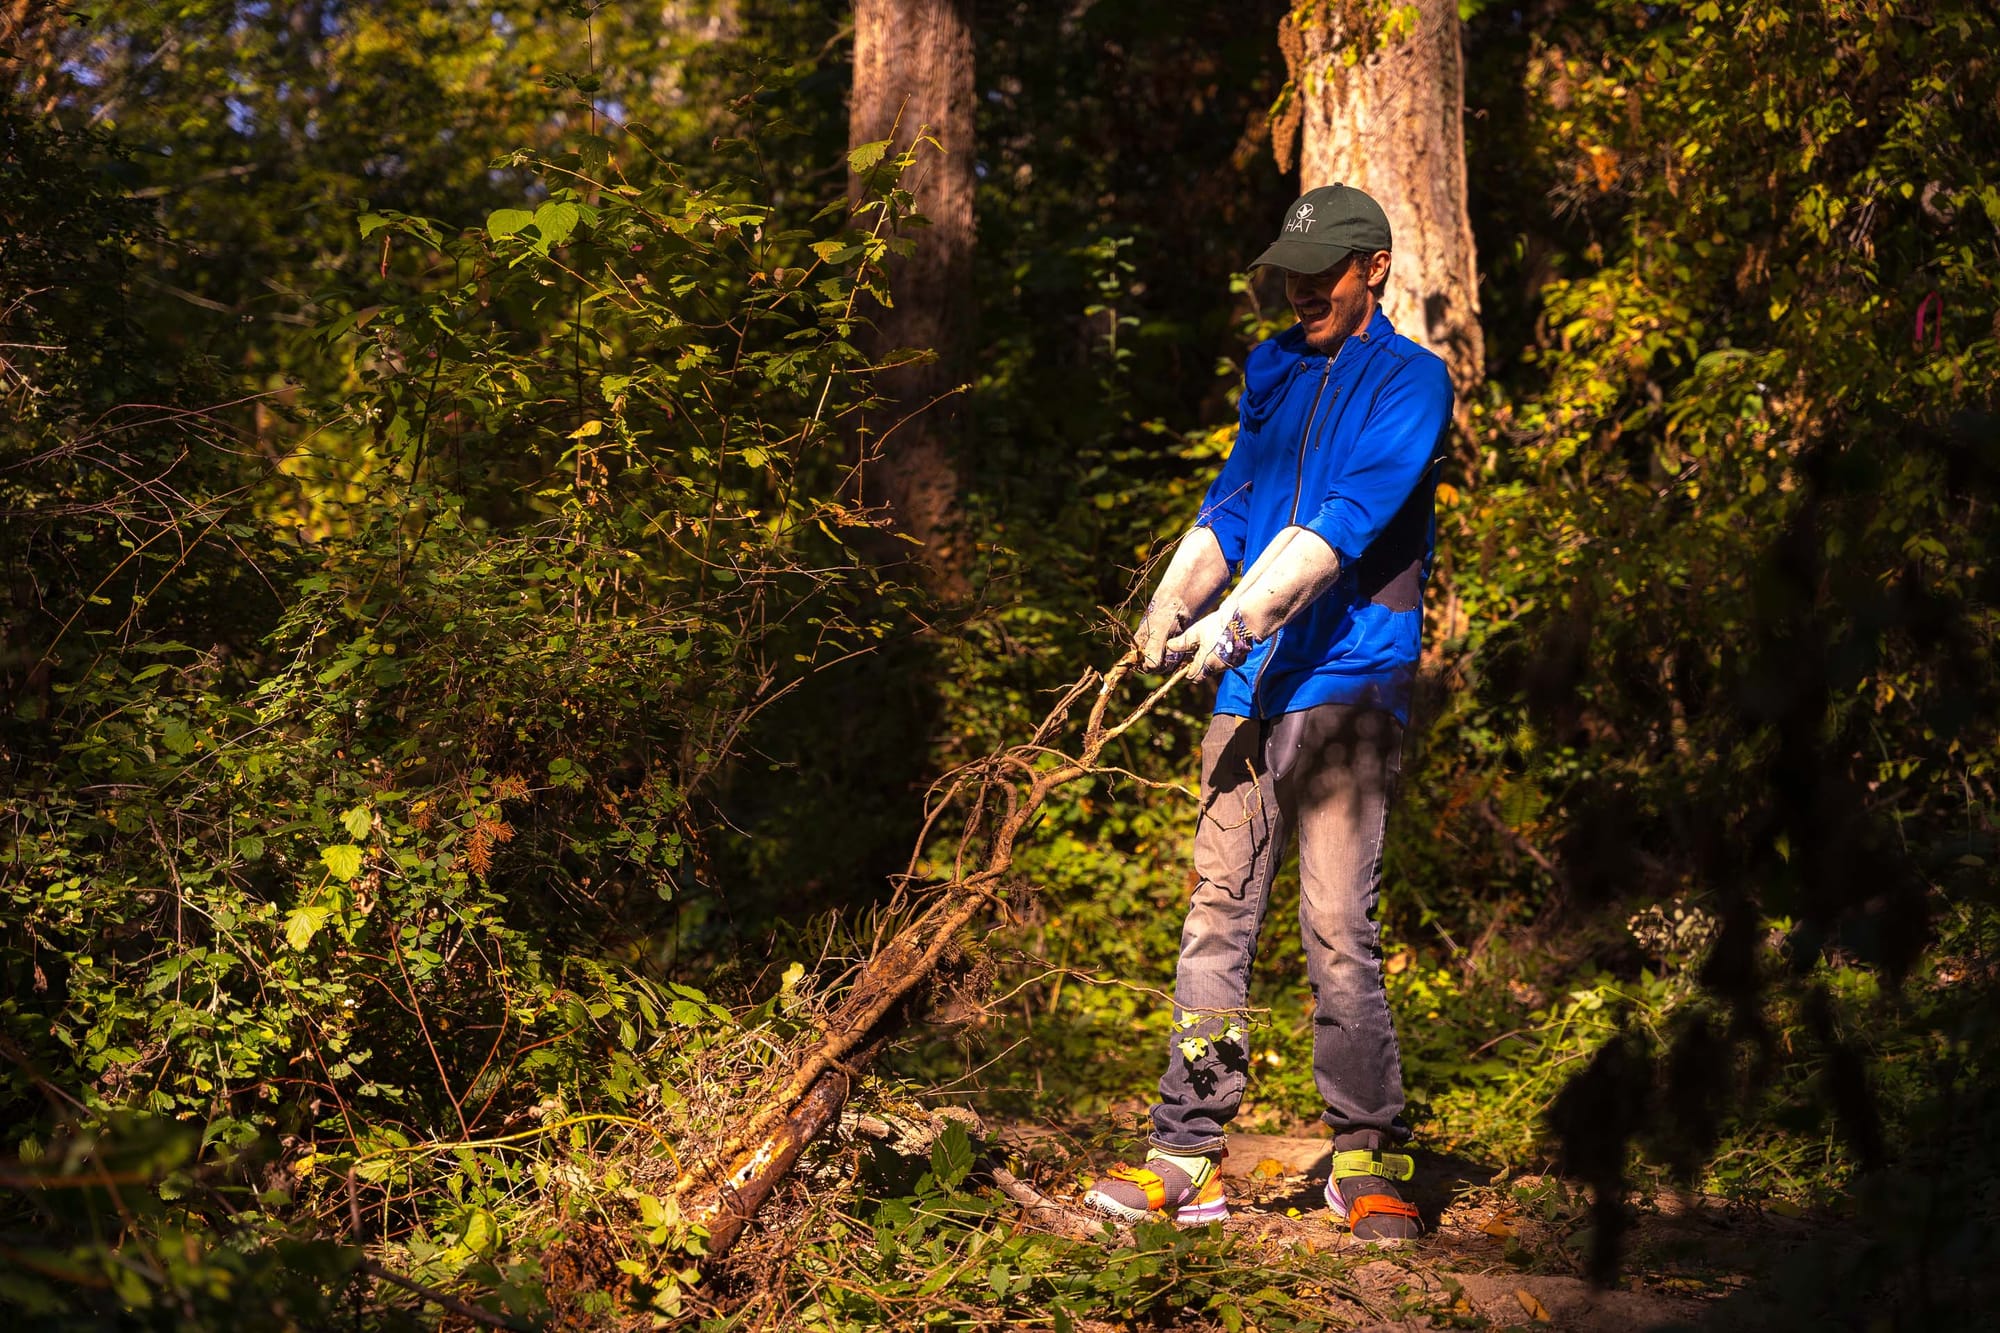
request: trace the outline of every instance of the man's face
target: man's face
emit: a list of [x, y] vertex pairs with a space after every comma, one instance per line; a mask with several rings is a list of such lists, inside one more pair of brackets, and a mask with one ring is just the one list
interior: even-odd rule
[[1303, 326], [1307, 346], [1322, 351], [1336, 346], [1345, 338], [1363, 328], [1372, 314], [1374, 304], [1371, 288], [1386, 278], [1390, 260], [1389, 251], [1378, 251], [1371, 255], [1351, 254], [1320, 274], [1286, 272], [1286, 293], [1296, 317]]

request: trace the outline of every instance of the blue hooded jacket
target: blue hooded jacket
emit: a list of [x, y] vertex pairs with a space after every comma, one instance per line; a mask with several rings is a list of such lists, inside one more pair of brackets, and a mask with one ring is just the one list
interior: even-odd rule
[[1254, 347], [1248, 359], [1236, 444], [1205, 499], [1197, 524], [1211, 528], [1231, 566], [1240, 574], [1286, 526], [1301, 525], [1325, 540], [1341, 560], [1338, 581], [1221, 678], [1215, 713], [1267, 719], [1329, 702], [1380, 708], [1407, 722], [1420, 648], [1422, 588], [1429, 577], [1434, 549], [1434, 491], [1453, 398], [1443, 359], [1398, 333], [1378, 309], [1365, 330], [1347, 338], [1332, 357], [1307, 349], [1300, 326]]

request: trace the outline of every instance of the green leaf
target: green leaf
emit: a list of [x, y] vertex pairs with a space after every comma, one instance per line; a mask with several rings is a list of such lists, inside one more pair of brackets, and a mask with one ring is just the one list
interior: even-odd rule
[[828, 263], [837, 264], [843, 263], [864, 252], [866, 246], [858, 244], [847, 244], [837, 241], [821, 241], [813, 244], [811, 248], [815, 254]]
[[489, 214], [486, 225], [487, 234], [495, 240], [516, 234], [535, 222], [535, 215], [520, 209], [498, 209]]
[[318, 931], [324, 926], [331, 916], [331, 909], [325, 906], [307, 906], [295, 910], [287, 918], [284, 929], [287, 942], [293, 950], [304, 950]]
[[366, 804], [359, 804], [346, 811], [341, 817], [341, 824], [357, 842], [366, 838], [372, 827], [372, 814]]
[[198, 960], [194, 954], [183, 954], [166, 962], [154, 969], [144, 988], [144, 993], [148, 995], [157, 994], [169, 985], [189, 966]]
[[360, 873], [363, 857], [362, 848], [351, 844], [337, 844], [321, 848], [320, 858], [331, 874], [343, 881], [352, 880]]
[[961, 1183], [969, 1172], [973, 1161], [973, 1149], [963, 1126], [954, 1120], [949, 1121], [932, 1146], [931, 1161], [933, 1172], [940, 1184], [947, 1188], [954, 1188]]
[[495, 1248], [498, 1238], [498, 1229], [492, 1215], [483, 1209], [474, 1208], [468, 1216], [461, 1243], [475, 1254], [484, 1255], [489, 1253]]
[[359, 228], [361, 237], [365, 239], [390, 224], [390, 219], [378, 214], [370, 213], [363, 213], [359, 219]]
[[195, 736], [180, 718], [168, 720], [164, 728], [163, 737], [166, 746], [177, 755], [185, 755], [193, 750], [197, 743]]
[[572, 234], [581, 218], [581, 213], [575, 204], [564, 202], [551, 202], [542, 205], [534, 214], [532, 220], [547, 246], [552, 247], [563, 244]]
[[890, 146], [890, 140], [885, 139], [859, 145], [852, 149], [848, 155], [848, 161], [851, 169], [857, 173], [867, 172], [881, 161]]
[[579, 138], [577, 149], [583, 174], [594, 178], [601, 177], [611, 157], [611, 147], [608, 140], [601, 135], [587, 134]]

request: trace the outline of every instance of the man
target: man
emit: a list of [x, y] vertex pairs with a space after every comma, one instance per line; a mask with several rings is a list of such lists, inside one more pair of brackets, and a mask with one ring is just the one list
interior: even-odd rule
[[[1407, 1141], [1398, 1047], [1382, 979], [1377, 908], [1386, 814], [1398, 769], [1420, 646], [1422, 589], [1431, 569], [1435, 473], [1453, 396], [1444, 361], [1396, 332], [1377, 306], [1392, 261], [1389, 222], [1377, 202], [1360, 191], [1336, 184], [1308, 192], [1289, 209], [1279, 237], [1255, 262], [1281, 269], [1298, 324], [1250, 353], [1236, 442], [1192, 529], [1180, 542], [1138, 631], [1140, 654], [1148, 670], [1194, 658], [1190, 679], [1220, 677], [1214, 719], [1202, 745], [1200, 812], [1193, 855], [1197, 881], [1186, 918], [1176, 980], [1174, 1025], [1144, 1166], [1116, 1166], [1087, 1196], [1096, 1209], [1130, 1221], [1160, 1210], [1190, 1224], [1227, 1215], [1219, 1173], [1225, 1128], [1241, 1104], [1249, 1066], [1246, 1016], [1249, 970], [1268, 897], [1293, 828], [1299, 833], [1302, 935], [1314, 1005], [1314, 1074], [1335, 1139], [1326, 1202], [1359, 1240], [1393, 1245], [1418, 1234], [1418, 1214], [1395, 1187], [1413, 1173], [1409, 1157], [1390, 1151]], [[1235, 588], [1208, 610], [1244, 566]]]

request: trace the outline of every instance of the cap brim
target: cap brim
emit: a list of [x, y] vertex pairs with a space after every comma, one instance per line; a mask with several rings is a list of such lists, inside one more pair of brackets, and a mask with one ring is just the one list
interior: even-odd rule
[[1270, 245], [1249, 267], [1268, 266], [1305, 274], [1318, 274], [1328, 270], [1354, 252], [1349, 248], [1318, 245], [1282, 238]]

